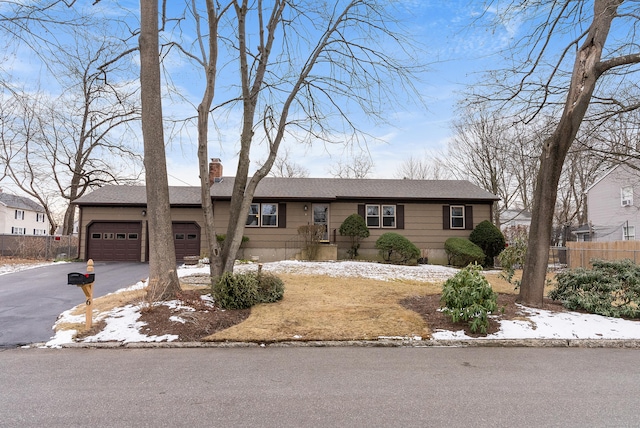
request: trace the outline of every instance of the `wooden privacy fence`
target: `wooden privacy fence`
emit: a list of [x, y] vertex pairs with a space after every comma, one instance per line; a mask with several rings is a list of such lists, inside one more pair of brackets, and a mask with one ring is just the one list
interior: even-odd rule
[[591, 260], [595, 259], [610, 260], [618, 260], [627, 259], [631, 260], [635, 263], [640, 263], [640, 241], [614, 241], [610, 242], [567, 242], [567, 267], [572, 268], [583, 267], [588, 268], [592, 267]]

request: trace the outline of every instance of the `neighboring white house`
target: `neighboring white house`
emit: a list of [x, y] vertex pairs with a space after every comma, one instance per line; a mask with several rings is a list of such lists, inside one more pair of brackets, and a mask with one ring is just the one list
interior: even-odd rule
[[25, 197], [15, 195], [3, 192], [0, 188], [0, 234], [29, 235], [49, 235], [50, 224], [43, 207], [37, 203]]
[[530, 212], [523, 209], [508, 209], [500, 214], [500, 225], [502, 229], [512, 227], [523, 226], [528, 229], [531, 224], [532, 216]]
[[579, 241], [607, 241], [636, 240], [640, 229], [640, 171], [624, 164], [620, 164], [608, 171], [591, 186], [587, 190], [587, 212], [589, 221], [587, 225], [583, 225], [575, 232]]

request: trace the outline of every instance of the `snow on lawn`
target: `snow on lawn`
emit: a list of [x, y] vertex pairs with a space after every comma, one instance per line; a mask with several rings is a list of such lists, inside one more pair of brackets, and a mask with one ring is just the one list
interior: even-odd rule
[[[543, 310], [521, 307], [528, 320], [516, 321], [501, 321], [501, 329], [498, 333], [473, 340], [500, 339], [640, 339], [640, 321], [631, 321], [594, 315], [569, 312], [557, 313]], [[402, 266], [353, 261], [321, 262], [283, 261], [262, 264], [262, 268], [265, 272], [310, 275], [326, 275], [332, 277], [362, 277], [381, 280], [391, 280], [398, 279], [435, 282], [443, 282], [457, 273], [458, 269], [434, 265]], [[137, 320], [140, 316], [140, 306], [127, 305], [99, 316], [107, 322], [107, 327], [96, 335], [84, 338], [84, 342], [118, 341], [123, 343], [148, 341], [173, 341], [178, 338], [172, 335], [154, 336], [145, 336], [138, 331], [145, 324]], [[65, 343], [70, 343], [76, 331], [59, 331], [45, 346], [58, 347]], [[182, 277], [209, 273], [209, 267], [200, 265], [192, 266], [185, 266], [178, 268], [178, 276]], [[442, 340], [451, 339], [472, 339], [460, 331], [435, 331], [432, 335], [432, 339]], [[70, 316], [70, 310], [60, 315], [57, 323], [84, 323], [84, 316]], [[240, 272], [259, 269], [256, 263], [236, 264], [235, 271]], [[126, 288], [129, 290], [146, 286], [146, 280]], [[179, 301], [162, 303], [172, 305], [182, 305]]]

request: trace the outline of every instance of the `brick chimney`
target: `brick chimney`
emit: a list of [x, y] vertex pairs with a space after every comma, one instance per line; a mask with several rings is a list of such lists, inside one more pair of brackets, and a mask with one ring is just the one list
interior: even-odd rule
[[221, 182], [223, 173], [223, 166], [220, 158], [212, 158], [209, 167], [209, 174], [210, 186], [217, 182]]

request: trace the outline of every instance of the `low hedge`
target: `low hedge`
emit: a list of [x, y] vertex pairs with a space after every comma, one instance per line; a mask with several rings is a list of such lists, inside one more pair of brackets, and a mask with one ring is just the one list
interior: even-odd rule
[[449, 264], [458, 267], [464, 267], [470, 264], [482, 264], [485, 259], [485, 255], [481, 248], [466, 238], [458, 237], [453, 237], [445, 240], [445, 251], [447, 255]]

